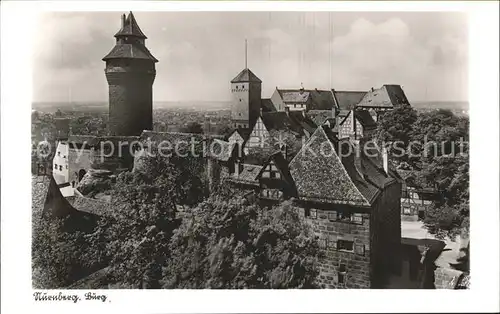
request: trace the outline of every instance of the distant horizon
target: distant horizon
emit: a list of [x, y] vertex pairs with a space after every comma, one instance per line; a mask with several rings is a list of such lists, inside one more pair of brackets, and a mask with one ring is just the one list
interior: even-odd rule
[[[192, 102], [201, 103], [222, 103], [231, 102], [231, 100], [153, 100], [153, 103], [157, 102], [170, 103], [188, 103]], [[53, 103], [70, 104], [93, 103], [108, 103], [110, 100], [94, 100], [88, 101], [84, 100], [68, 101], [63, 101], [58, 100], [54, 101], [32, 101], [32, 104], [37, 103]], [[453, 102], [458, 103], [468, 103], [470, 100], [413, 100], [409, 103], [449, 103]]]

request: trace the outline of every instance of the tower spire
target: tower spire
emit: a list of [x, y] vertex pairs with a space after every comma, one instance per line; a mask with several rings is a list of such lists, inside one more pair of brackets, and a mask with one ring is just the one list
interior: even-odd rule
[[245, 39], [245, 69], [246, 69], [248, 68], [247, 63], [247, 39]]

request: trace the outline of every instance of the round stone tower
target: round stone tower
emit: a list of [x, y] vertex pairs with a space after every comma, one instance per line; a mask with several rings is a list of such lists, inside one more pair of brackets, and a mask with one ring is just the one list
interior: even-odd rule
[[109, 133], [113, 136], [136, 136], [141, 134], [143, 130], [152, 130], [152, 108], [153, 104], [152, 87], [156, 74], [155, 65], [158, 61], [145, 46], [146, 37], [139, 27], [133, 14], [131, 11], [127, 17], [123, 13], [121, 28], [115, 36], [116, 44], [109, 54], [102, 59], [106, 64], [105, 72], [109, 88]]

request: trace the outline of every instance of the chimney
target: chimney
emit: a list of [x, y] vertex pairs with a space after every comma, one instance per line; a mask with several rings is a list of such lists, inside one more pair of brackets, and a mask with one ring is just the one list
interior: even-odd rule
[[382, 152], [383, 166], [385, 173], [388, 174], [388, 156], [387, 149], [384, 147], [382, 147]]
[[371, 92], [375, 91], [374, 90], [373, 86], [372, 88], [371, 86]]
[[121, 24], [122, 30], [125, 26], [126, 15], [124, 14], [122, 14], [121, 20]]

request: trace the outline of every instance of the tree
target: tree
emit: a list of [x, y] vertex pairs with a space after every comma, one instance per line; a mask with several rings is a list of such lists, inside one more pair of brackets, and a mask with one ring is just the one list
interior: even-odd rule
[[169, 245], [171, 256], [164, 271], [164, 288], [208, 288], [231, 289], [254, 288], [311, 288], [317, 275], [317, 264], [319, 249], [317, 242], [309, 226], [300, 219], [296, 211], [290, 203], [283, 204], [270, 210], [260, 209], [258, 206], [233, 197], [233, 201], [219, 198], [212, 198], [203, 202], [192, 211], [192, 218], [183, 220], [182, 224], [174, 233]]
[[146, 165], [141, 168], [136, 168], [134, 172], [125, 172], [120, 174], [114, 187], [112, 196], [116, 206], [111, 219], [106, 227], [108, 240], [107, 250], [111, 253], [114, 275], [119, 281], [121, 285], [131, 288], [158, 288], [159, 284], [156, 270], [162, 267], [168, 257], [168, 243], [172, 232], [176, 227], [175, 213], [176, 209], [175, 198], [177, 173], [175, 169], [165, 158], [157, 156], [145, 158]]
[[203, 134], [203, 128], [201, 124], [197, 122], [189, 122], [186, 127], [183, 128], [182, 132], [186, 133], [199, 134]]
[[394, 159], [400, 161], [407, 161], [407, 157], [406, 150], [411, 139], [411, 135], [413, 130], [414, 124], [417, 119], [417, 112], [409, 105], [403, 105], [383, 114], [378, 121], [377, 132], [376, 138], [379, 145], [382, 145], [392, 143], [388, 148], [388, 154]]
[[89, 225], [87, 221], [81, 217], [72, 217], [58, 218], [47, 216], [42, 217], [33, 217], [32, 252], [33, 286], [39, 289], [59, 289], [67, 286], [78, 280], [107, 265], [109, 261], [104, 248], [105, 241], [104, 234], [101, 229], [92, 227], [88, 230], [85, 230]]
[[395, 157], [392, 153], [388, 155], [398, 167], [414, 171], [413, 177], [418, 187], [436, 189], [443, 196], [442, 200], [436, 201], [432, 207], [426, 210], [424, 224], [429, 232], [441, 238], [448, 236], [454, 239], [457, 234], [468, 231], [469, 203], [469, 160], [468, 156], [469, 122], [468, 117], [457, 117], [451, 111], [442, 109], [416, 114], [416, 112], [408, 106], [404, 106], [384, 114], [379, 121], [378, 128], [378, 142], [385, 142], [398, 141], [404, 145], [404, 154], [400, 157]]

